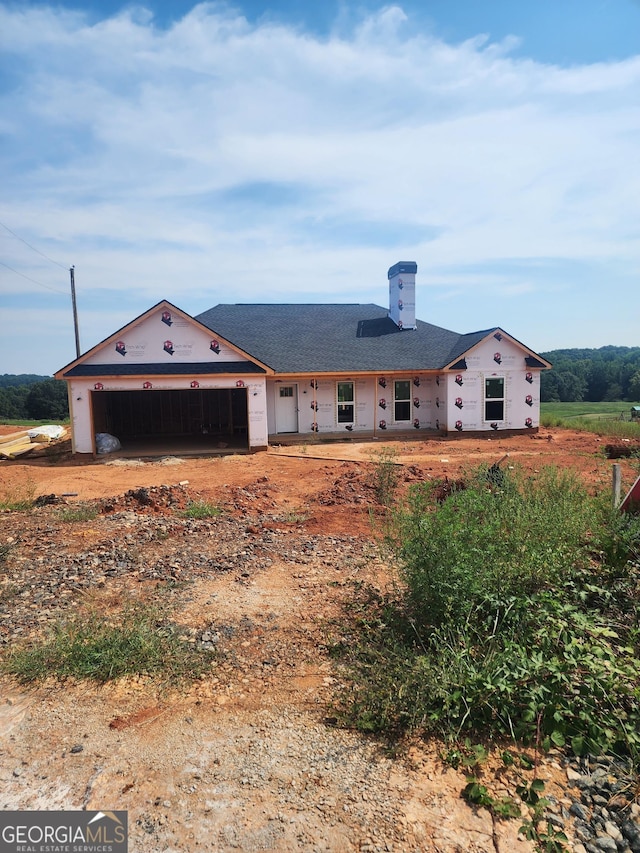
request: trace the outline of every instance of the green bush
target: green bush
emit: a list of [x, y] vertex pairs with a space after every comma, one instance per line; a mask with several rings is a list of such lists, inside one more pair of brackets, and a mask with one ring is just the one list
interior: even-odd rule
[[384, 448], [372, 454], [373, 467], [369, 477], [369, 481], [374, 490], [377, 502], [383, 506], [388, 507], [392, 505], [400, 477], [400, 468], [397, 458], [397, 452], [391, 448]]
[[433, 485], [419, 486], [413, 490], [408, 507], [397, 514], [397, 534], [404, 577], [417, 626], [430, 629], [451, 621], [458, 624], [485, 608], [498, 615], [513, 595], [531, 593], [566, 576], [568, 569], [585, 565], [588, 560], [585, 544], [593, 527], [595, 510], [578, 479], [570, 473], [548, 468], [535, 478], [511, 472], [496, 486], [482, 469], [469, 476], [465, 488], [458, 489], [438, 507], [434, 507]]
[[359, 594], [350, 611], [353, 628], [339, 648], [352, 676], [342, 700], [345, 719], [362, 730], [375, 732], [414, 729], [454, 738], [469, 735], [536, 741], [546, 747], [568, 744], [577, 752], [628, 751], [640, 756], [640, 647], [638, 626], [640, 521], [614, 513], [602, 501], [589, 497], [571, 474], [546, 469], [535, 480], [515, 472], [496, 485], [483, 470], [468, 478], [465, 486], [438, 505], [431, 490], [417, 488], [404, 511], [398, 512], [395, 534], [405, 588], [395, 600]]

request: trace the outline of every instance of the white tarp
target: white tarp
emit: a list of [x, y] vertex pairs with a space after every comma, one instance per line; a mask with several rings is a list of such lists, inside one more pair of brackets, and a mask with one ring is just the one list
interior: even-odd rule
[[44, 425], [28, 430], [27, 432], [29, 439], [35, 439], [40, 436], [46, 436], [51, 440], [57, 439], [63, 436], [66, 431], [64, 427], [56, 425]]

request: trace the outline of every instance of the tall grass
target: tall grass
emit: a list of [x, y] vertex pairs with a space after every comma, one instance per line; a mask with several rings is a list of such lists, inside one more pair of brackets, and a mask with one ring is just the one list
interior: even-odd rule
[[77, 505], [65, 507], [59, 510], [57, 514], [62, 522], [71, 523], [95, 520], [100, 513], [96, 507], [84, 505]]
[[400, 477], [399, 465], [397, 459], [397, 452], [391, 448], [383, 448], [382, 450], [372, 453], [371, 458], [373, 465], [368, 480], [373, 488], [377, 501], [383, 506], [388, 508], [392, 505]]
[[551, 415], [541, 415], [541, 425], [546, 428], [563, 428], [592, 433], [602, 437], [617, 439], [640, 439], [640, 424], [634, 422], [604, 419], [600, 420], [577, 418], [565, 419]]
[[619, 419], [623, 418], [629, 420], [632, 403], [618, 401], [598, 402], [586, 402], [549, 402], [541, 403], [541, 414], [555, 416], [566, 420], [576, 418]]
[[583, 403], [542, 403], [540, 409], [541, 413], [540, 418], [541, 425], [547, 428], [566, 428], [593, 433], [605, 437], [617, 438], [640, 439], [640, 420], [630, 420], [630, 414], [631, 404], [619, 402]]

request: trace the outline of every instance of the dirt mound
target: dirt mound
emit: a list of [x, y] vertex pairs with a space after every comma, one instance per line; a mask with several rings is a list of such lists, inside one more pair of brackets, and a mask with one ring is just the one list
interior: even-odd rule
[[98, 502], [99, 512], [106, 514], [127, 511], [133, 511], [141, 513], [164, 514], [172, 514], [180, 511], [184, 512], [195, 499], [188, 494], [186, 483], [177, 485], [143, 486], [128, 490], [124, 495], [104, 499]]
[[370, 473], [362, 470], [360, 466], [349, 463], [343, 463], [339, 469], [338, 475], [331, 484], [316, 495], [317, 502], [322, 506], [355, 505], [371, 505], [377, 502], [374, 485], [372, 481]]

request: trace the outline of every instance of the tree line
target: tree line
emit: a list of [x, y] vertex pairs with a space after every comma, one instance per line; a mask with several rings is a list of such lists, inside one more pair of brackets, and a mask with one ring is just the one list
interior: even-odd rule
[[605, 346], [597, 349], [561, 349], [540, 354], [553, 364], [552, 371], [543, 371], [541, 375], [541, 402], [578, 402], [627, 401], [640, 403], [640, 347]]
[[[542, 357], [551, 362], [554, 369], [541, 373], [541, 402], [581, 402], [626, 401], [640, 403], [640, 347], [605, 346], [598, 349], [561, 349], [541, 353]], [[0, 419], [11, 420], [63, 420], [69, 417], [66, 383], [42, 375], [28, 374], [15, 375], [5, 374], [0, 376]]]
[[0, 420], [43, 420], [58, 421], [68, 419], [69, 413], [66, 383], [46, 376], [27, 374], [17, 375], [5, 374], [0, 376]]

